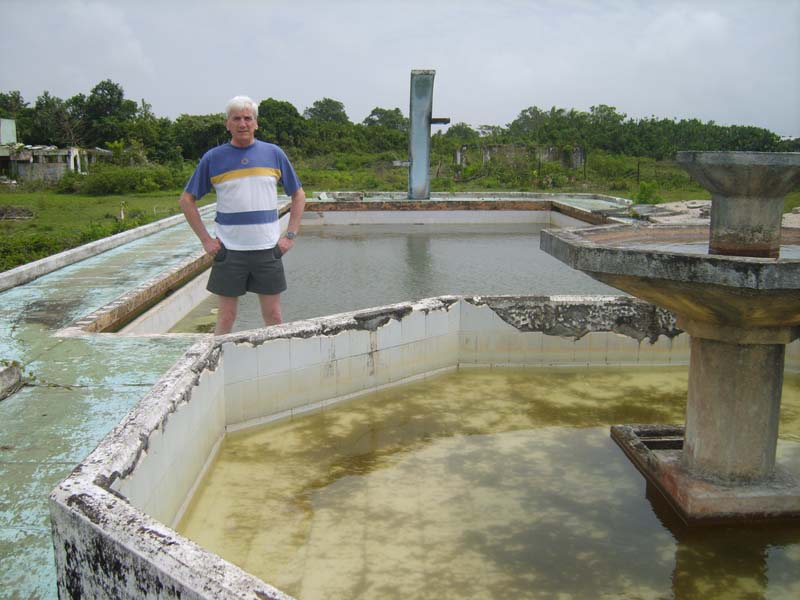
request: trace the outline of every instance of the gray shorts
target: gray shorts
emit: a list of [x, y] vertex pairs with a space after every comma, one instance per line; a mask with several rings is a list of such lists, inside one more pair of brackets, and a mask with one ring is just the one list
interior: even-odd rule
[[248, 291], [260, 294], [272, 295], [282, 293], [287, 287], [279, 247], [264, 250], [242, 251], [231, 250], [224, 247], [216, 254], [212, 266], [207, 286], [207, 291], [221, 296], [232, 297], [242, 296]]

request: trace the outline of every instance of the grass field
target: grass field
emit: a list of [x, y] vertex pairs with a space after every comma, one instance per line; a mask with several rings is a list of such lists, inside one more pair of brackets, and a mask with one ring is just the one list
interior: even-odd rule
[[[63, 194], [47, 191], [0, 193], [0, 217], [0, 272], [58, 252], [181, 212], [177, 201], [181, 190], [175, 191], [100, 197]], [[200, 201], [201, 205], [215, 202], [215, 197], [211, 195]]]

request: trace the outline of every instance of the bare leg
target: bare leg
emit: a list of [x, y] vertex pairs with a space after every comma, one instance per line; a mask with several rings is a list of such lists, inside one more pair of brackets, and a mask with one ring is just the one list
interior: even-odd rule
[[265, 324], [268, 326], [282, 323], [282, 316], [280, 302], [280, 294], [270, 295], [258, 294], [262, 316]]
[[236, 317], [238, 305], [238, 297], [218, 296], [218, 307], [217, 322], [215, 328], [215, 335], [220, 335], [228, 333], [231, 331]]

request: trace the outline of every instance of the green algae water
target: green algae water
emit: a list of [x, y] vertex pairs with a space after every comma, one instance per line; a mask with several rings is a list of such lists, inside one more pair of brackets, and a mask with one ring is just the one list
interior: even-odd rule
[[[378, 392], [300, 418], [229, 435], [179, 529], [183, 534], [298, 599], [523, 598], [800, 598], [800, 525], [759, 525], [687, 529], [609, 438], [609, 425], [623, 423], [683, 423], [687, 388], [687, 368], [605, 368], [463, 369]], [[785, 375], [778, 457], [800, 464], [800, 375]]]

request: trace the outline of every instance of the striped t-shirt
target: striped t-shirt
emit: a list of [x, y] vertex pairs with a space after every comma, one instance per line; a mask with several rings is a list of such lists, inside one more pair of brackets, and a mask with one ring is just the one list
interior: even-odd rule
[[275, 247], [280, 236], [277, 206], [277, 184], [281, 184], [286, 194], [290, 196], [302, 186], [286, 154], [276, 145], [256, 140], [252, 145], [242, 148], [227, 143], [209, 150], [201, 159], [194, 173], [184, 189], [198, 200], [214, 187], [217, 195], [216, 235], [227, 248], [234, 250], [260, 250]]

